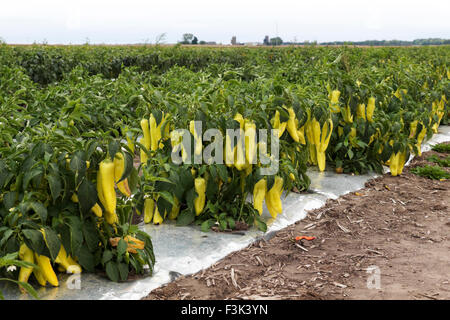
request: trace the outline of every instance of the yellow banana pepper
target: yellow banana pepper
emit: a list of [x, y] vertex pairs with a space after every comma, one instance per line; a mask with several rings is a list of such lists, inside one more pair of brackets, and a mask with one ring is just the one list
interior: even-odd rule
[[[297, 132], [297, 134], [299, 138], [299, 142], [304, 145], [306, 145], [305, 134], [305, 126], [307, 125], [303, 125]], [[296, 127], [298, 127], [298, 121], [296, 118]]]
[[294, 111], [292, 107], [291, 106], [288, 110], [287, 108], [289, 115], [289, 119], [287, 122], [287, 128], [288, 132], [292, 138], [295, 142], [299, 142], [300, 140], [297, 129], [295, 121], [296, 120], [296, 116]]
[[189, 125], [191, 134], [195, 137], [194, 138], [195, 147], [194, 151], [196, 155], [201, 155], [202, 153], [202, 147], [203, 149], [201, 138], [197, 133], [195, 129], [195, 122], [196, 121], [192, 120]]
[[247, 121], [246, 121], [244, 126], [245, 130], [245, 148], [246, 158], [248, 162], [248, 163], [253, 164], [256, 158], [256, 126], [253, 122]]
[[417, 144], [416, 144], [418, 151], [418, 155], [421, 156], [422, 154], [421, 149], [421, 145], [425, 137], [427, 132], [427, 128], [424, 126], [422, 126], [422, 130], [421, 131], [418, 135], [417, 140]]
[[149, 127], [150, 125], [150, 139], [151, 143], [150, 144], [150, 148], [152, 151], [156, 151], [158, 148], [158, 142], [160, 138], [161, 134], [161, 132], [158, 133], [156, 120], [152, 113], [150, 116]]
[[159, 212], [159, 210], [155, 202], [155, 206], [153, 218], [153, 222], [155, 225], [159, 225], [162, 224], [162, 223], [164, 219]]
[[155, 204], [153, 199], [149, 198], [146, 198], [144, 202], [144, 223], [148, 224], [149, 223], [152, 221], [153, 217]]
[[357, 109], [357, 118], [361, 118], [365, 120], [366, 120], [366, 111], [365, 104], [358, 104]]
[[322, 132], [320, 134], [320, 128], [319, 126], [319, 131], [317, 131], [317, 125], [315, 125], [315, 130], [316, 130], [315, 134], [317, 134], [320, 136], [320, 140], [319, 144], [316, 144], [317, 161], [318, 165], [320, 171], [324, 171], [326, 163], [326, 159], [325, 152], [328, 146], [332, 131], [333, 127], [333, 123], [331, 119], [329, 119], [323, 124], [322, 128]]
[[56, 259], [55, 258], [55, 262], [59, 264], [64, 270], [65, 271], [69, 273], [77, 274], [82, 272], [82, 269], [80, 265], [73, 260], [68, 258], [70, 258], [70, 257], [67, 253], [63, 245], [61, 245], [60, 250]]
[[410, 127], [410, 133], [409, 138], [413, 138], [415, 137], [418, 123], [418, 120], [415, 120], [411, 122]]
[[225, 143], [225, 163], [228, 167], [232, 167], [234, 163], [236, 150], [236, 145], [233, 149], [231, 146], [232, 141], [231, 137], [227, 134], [226, 136]]
[[263, 211], [263, 204], [267, 191], [267, 180], [265, 179], [261, 179], [255, 184], [253, 192], [253, 206], [259, 213], [261, 215]]
[[274, 117], [270, 121], [273, 128], [274, 129], [278, 129], [279, 131], [279, 136], [280, 138], [283, 134], [286, 128], [287, 124], [287, 122], [280, 122], [280, 114], [278, 110], [275, 113]]
[[406, 95], [407, 94], [407, 90], [405, 89], [403, 89], [397, 88], [396, 92], [394, 93], [394, 97], [395, 96], [402, 101], [402, 95]]
[[117, 184], [117, 186], [121, 193], [128, 197], [132, 196], [131, 195], [131, 191], [129, 187], [127, 178], [119, 182], [119, 181], [123, 174], [125, 170], [125, 162], [124, 158], [123, 153], [119, 152], [115, 154], [114, 165], [114, 175], [115, 181]]
[[374, 97], [370, 97], [368, 100], [368, 102], [366, 112], [366, 117], [368, 122], [373, 122], [373, 116], [375, 108], [375, 99]]
[[334, 90], [330, 93], [329, 97], [330, 101], [329, 107], [332, 113], [338, 113], [340, 112], [340, 108], [338, 104], [339, 102], [340, 93], [342, 93], [338, 90]]
[[101, 161], [99, 170], [101, 190], [102, 197], [98, 196], [106, 210], [105, 216], [106, 220], [109, 224], [113, 224], [119, 220], [116, 214], [116, 202], [117, 202], [115, 190], [114, 175], [114, 163], [108, 159], [104, 159], [106, 160]]
[[195, 212], [197, 216], [201, 214], [203, 211], [205, 205], [206, 199], [206, 194], [205, 196], [206, 188], [206, 180], [203, 178], [199, 177], [194, 180], [194, 184], [195, 190], [196, 191], [198, 195], [194, 200], [194, 202]]
[[168, 218], [171, 220], [175, 220], [177, 217], [179, 213], [180, 209], [180, 207], [178, 199], [175, 197], [174, 196], [174, 200], [175, 204], [172, 207], [172, 209], [170, 213]]
[[[20, 247], [19, 252], [19, 259], [30, 263], [34, 263], [34, 256], [33, 251], [26, 246], [26, 244], [22, 244]], [[20, 269], [18, 281], [28, 283], [28, 280], [33, 270], [33, 267], [21, 267]], [[23, 289], [21, 286], [21, 291], [23, 291]]]
[[33, 271], [33, 273], [36, 279], [41, 286], [46, 286], [47, 282], [47, 280], [40, 268], [34, 268]]
[[150, 150], [151, 144], [151, 136], [149, 126], [149, 122], [147, 119], [143, 119], [140, 121], [140, 125], [143, 133], [143, 140], [141, 140], [141, 144], [143, 144], [147, 150]]
[[397, 174], [400, 175], [402, 174], [403, 168], [405, 164], [406, 160], [406, 150], [402, 151], [404, 152], [398, 152], [401, 154], [398, 157], [398, 161]]
[[347, 105], [344, 110], [344, 121], [347, 123], [353, 123], [353, 115], [351, 114], [351, 110], [349, 105]]
[[314, 136], [313, 131], [313, 123], [311, 119], [310, 120], [310, 116], [308, 113], [308, 120], [306, 124], [305, 130], [306, 132], [306, 136], [308, 140], [309, 150], [309, 159], [312, 164], [316, 165], [317, 163], [317, 156], [316, 152]]
[[[147, 165], [146, 164], [148, 160], [148, 156], [146, 152], [145, 153], [143, 149], [141, 149], [140, 152], [140, 160], [143, 165]], [[143, 139], [141, 137], [138, 142], [143, 143]]]
[[389, 162], [390, 171], [392, 176], [397, 176], [398, 172], [398, 168], [400, 152], [395, 153], [393, 152], [390, 157]]
[[266, 203], [267, 209], [268, 207], [269, 212], [273, 218], [276, 218], [278, 214], [282, 213], [282, 204], [281, 199], [283, 188], [282, 190], [283, 184], [283, 178], [276, 176], [275, 179], [274, 183], [272, 187], [267, 193], [265, 197]]
[[36, 254], [35, 252], [35, 260], [41, 271], [46, 280], [47, 281], [52, 285], [56, 287], [59, 286], [58, 278], [57, 277], [53, 269], [49, 258], [45, 256]]

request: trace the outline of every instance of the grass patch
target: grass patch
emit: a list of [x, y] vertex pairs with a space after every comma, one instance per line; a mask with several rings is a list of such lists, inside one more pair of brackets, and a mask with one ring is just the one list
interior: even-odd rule
[[450, 173], [437, 166], [433, 166], [427, 165], [423, 167], [417, 167], [410, 170], [413, 173], [419, 176], [424, 177], [435, 180], [448, 179], [450, 178]]
[[444, 153], [450, 153], [450, 144], [439, 143], [439, 144], [434, 145], [432, 148], [432, 150], [437, 152]]
[[433, 162], [437, 164], [442, 167], [450, 167], [450, 156], [445, 157], [447, 158], [442, 159], [435, 155], [433, 155], [429, 157], [428, 156], [427, 161]]

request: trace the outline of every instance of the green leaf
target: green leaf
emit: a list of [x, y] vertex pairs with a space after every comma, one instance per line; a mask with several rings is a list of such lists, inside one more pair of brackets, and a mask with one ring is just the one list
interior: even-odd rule
[[191, 209], [185, 209], [187, 210], [183, 210], [179, 215], [177, 219], [176, 225], [179, 226], [185, 226], [191, 224], [195, 219], [195, 214], [193, 210]]
[[213, 183], [213, 180], [211, 180], [211, 183], [207, 183], [206, 190], [206, 196], [209, 201], [213, 201], [215, 202], [217, 197], [216, 196], [219, 192], [219, 184], [217, 183]]
[[17, 281], [17, 283], [25, 289], [27, 293], [28, 293], [34, 298], [37, 300], [39, 300], [39, 297], [37, 291], [29, 284], [25, 282]]
[[130, 176], [128, 180], [129, 187], [132, 194], [135, 194], [138, 190], [138, 183], [140, 180], [139, 175], [137, 170], [133, 167], [131, 171]]
[[205, 221], [201, 224], [201, 231], [203, 232], [207, 232], [212, 228], [210, 227], [214, 226], [215, 222], [213, 219], [209, 219]]
[[71, 250], [73, 253], [77, 253], [83, 242], [82, 224], [80, 218], [77, 216], [68, 216], [67, 218], [68, 222], [67, 223], [70, 229], [70, 244]]
[[25, 238], [25, 243], [28, 247], [34, 251], [39, 254], [42, 254], [45, 247], [45, 244], [42, 233], [40, 231], [31, 229], [23, 229], [22, 232]]
[[39, 202], [31, 202], [30, 204], [30, 208], [34, 210], [39, 216], [43, 224], [47, 223], [46, 222], [47, 217], [48, 213], [46, 208]]
[[113, 258], [113, 254], [112, 251], [108, 250], [105, 250], [103, 253], [101, 262], [103, 263], [101, 264], [104, 264], [108, 262]]
[[90, 140], [88, 143], [87, 153], [86, 154], [86, 158], [89, 159], [95, 151], [96, 150], [98, 146], [98, 142], [93, 140]]
[[193, 210], [194, 208], [194, 201], [197, 195], [193, 186], [192, 188], [187, 191], [186, 196], [186, 200], [188, 207], [189, 208]]
[[122, 239], [120, 239], [117, 246], [117, 253], [119, 257], [123, 256], [127, 250], [127, 248], [128, 246], [126, 241]]
[[52, 229], [48, 227], [44, 227], [45, 237], [45, 241], [50, 253], [50, 258], [54, 261], [58, 255], [59, 252], [61, 247], [61, 242], [56, 232]]
[[181, 170], [180, 173], [180, 178], [179, 180], [183, 190], [189, 190], [194, 187], [194, 180], [190, 171], [191, 170]]
[[36, 264], [25, 261], [19, 260], [12, 260], [12, 262], [11, 264], [18, 266], [16, 267], [32, 268], [36, 268], [37, 266]]
[[43, 172], [41, 167], [37, 167], [39, 168], [34, 168], [30, 170], [32, 171], [28, 171], [24, 174], [23, 185], [23, 189], [26, 190], [31, 180], [39, 175]]
[[116, 140], [112, 140], [108, 145], [108, 149], [110, 157], [111, 157], [111, 161], [113, 161], [116, 154], [120, 149], [120, 145]]
[[225, 183], [227, 182], [228, 178], [228, 173], [227, 168], [226, 166], [222, 164], [218, 164], [217, 167], [219, 176], [221, 180]]
[[82, 245], [77, 253], [78, 262], [83, 268], [89, 272], [94, 272], [95, 265], [94, 260], [95, 262], [95, 258], [94, 255], [90, 252], [88, 248]]
[[119, 275], [120, 273], [120, 278], [122, 281], [126, 281], [128, 277], [129, 269], [127, 264], [123, 263], [119, 263], [118, 265]]
[[[36, 291], [30, 284], [23, 282], [15, 280], [8, 278], [0, 278], [0, 281], [9, 281], [17, 284], [21, 286], [30, 294], [36, 299], [39, 300], [39, 297]], [[0, 300], [4, 300], [4, 297], [0, 290]]]
[[159, 197], [156, 203], [158, 210], [162, 216], [164, 216], [166, 212], [167, 213], [171, 212], [172, 208], [173, 205], [162, 197]]
[[5, 193], [3, 199], [3, 203], [6, 210], [8, 210], [14, 206], [17, 199], [17, 192], [13, 191], [12, 191]]
[[9, 238], [13, 233], [14, 231], [12, 229], [8, 229], [8, 230], [4, 232], [3, 236], [0, 242], [0, 248], [3, 248], [4, 245]]
[[257, 223], [258, 229], [264, 232], [268, 231], [267, 230], [267, 226], [266, 223], [262, 222], [264, 221], [257, 220]]
[[230, 229], [234, 229], [235, 227], [235, 220], [231, 217], [227, 217], [226, 220]]
[[354, 154], [352, 150], [350, 149], [348, 149], [347, 153], [349, 157], [350, 160], [353, 158]]
[[56, 174], [49, 174], [47, 177], [51, 193], [53, 199], [53, 203], [54, 203], [61, 193], [62, 189], [61, 181], [60, 177]]
[[57, 231], [60, 235], [62, 244], [69, 255], [73, 255], [71, 244], [71, 235], [70, 228], [65, 224], [61, 224], [57, 227]]
[[83, 233], [86, 244], [90, 251], [93, 252], [98, 248], [99, 239], [98, 236], [98, 232], [95, 223], [96, 222], [86, 221], [83, 224]]
[[175, 202], [172, 194], [166, 191], [161, 191], [157, 193], [159, 194], [159, 195], [167, 201], [173, 205], [175, 205]]
[[97, 190], [95, 185], [91, 182], [84, 178], [78, 190], [78, 196], [80, 208], [82, 213], [85, 214], [89, 213], [89, 212], [93, 206], [97, 203]]
[[219, 219], [219, 226], [220, 230], [226, 230], [228, 225], [226, 220], [224, 219]]
[[86, 157], [84, 151], [79, 150], [79, 151], [76, 152], [70, 162], [70, 169], [74, 172], [78, 173], [83, 176], [87, 168], [86, 165]]
[[118, 282], [119, 280], [119, 272], [118, 267], [116, 263], [112, 261], [109, 261], [106, 265], [106, 273], [109, 278], [110, 279], [115, 282]]

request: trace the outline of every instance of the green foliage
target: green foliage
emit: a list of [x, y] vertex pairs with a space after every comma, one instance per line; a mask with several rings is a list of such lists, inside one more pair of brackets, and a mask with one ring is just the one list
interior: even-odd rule
[[433, 151], [444, 153], [450, 153], [450, 144], [448, 143], [441, 143], [434, 145], [432, 148]]
[[[2, 257], [0, 255], [0, 272], [4, 272], [3, 268], [6, 269], [6, 273], [11, 273], [14, 271], [7, 271], [11, 268], [15, 270], [21, 267], [37, 267], [33, 264], [28, 262], [18, 260], [18, 252], [13, 253], [9, 253]], [[3, 281], [7, 281], [12, 282], [20, 286], [35, 299], [39, 299], [38, 295], [35, 289], [30, 285], [26, 283], [8, 278], [0, 278], [0, 282]], [[0, 290], [0, 300], [4, 300], [4, 296]]]
[[421, 166], [411, 169], [411, 172], [417, 175], [431, 179], [435, 180], [448, 179], [450, 178], [450, 173], [449, 173], [443, 169], [437, 166], [433, 166], [425, 165], [427, 166], [419, 167]]
[[[410, 137], [411, 122], [419, 119], [418, 132], [425, 126], [429, 138], [432, 134], [432, 126], [439, 122], [439, 115], [432, 110], [432, 103], [450, 97], [450, 86], [448, 75], [449, 47], [393, 48], [328, 48], [313, 46], [305, 48], [282, 47], [244, 48], [228, 48], [140, 46], [0, 46], [0, 257], [18, 251], [22, 243], [54, 260], [60, 245], [88, 271], [104, 270], [112, 281], [123, 281], [130, 272], [145, 274], [144, 264], [153, 269], [154, 259], [150, 237], [131, 224], [134, 211], [142, 212], [145, 197], [153, 197], [160, 213], [170, 213], [177, 199], [180, 207], [176, 225], [199, 224], [204, 231], [216, 225], [220, 230], [233, 229], [241, 222], [265, 230], [266, 226], [247, 199], [260, 177], [256, 165], [245, 178], [237, 168], [223, 165], [175, 165], [170, 162], [170, 141], [166, 140], [158, 151], [145, 150], [137, 139], [142, 133], [138, 122], [152, 113], [159, 122], [163, 113], [170, 114], [169, 129], [188, 128], [190, 120], [202, 120], [203, 130], [237, 128], [239, 124], [232, 120], [238, 112], [261, 128], [271, 129], [274, 112], [279, 111], [281, 122], [290, 117], [283, 106], [294, 109], [300, 127], [308, 121], [308, 111], [323, 124], [329, 115], [329, 90], [340, 90], [339, 107], [348, 107], [354, 122], [344, 122], [344, 112], [331, 115], [334, 128], [326, 154], [327, 162], [343, 168], [345, 172], [363, 173], [372, 170], [379, 171], [394, 150], [417, 149], [417, 134]], [[92, 205], [99, 202], [96, 186], [99, 163], [121, 150], [125, 154], [126, 164], [121, 180], [127, 178], [133, 196], [131, 200], [120, 194], [117, 203], [118, 224], [113, 227], [91, 212]], [[280, 172], [284, 191], [308, 189], [310, 182], [306, 172], [310, 151], [309, 146], [296, 143], [286, 131], [280, 138]], [[193, 204], [196, 196], [191, 168], [208, 180], [206, 194], [207, 201], [203, 213], [196, 217]], [[112, 237], [122, 238], [131, 234], [145, 242], [145, 248], [135, 253], [124, 252], [123, 244], [114, 248], [108, 240]], [[356, 118], [356, 107], [372, 96], [377, 99], [372, 123]], [[149, 153], [147, 166], [132, 166], [140, 150]], [[393, 95], [398, 88], [407, 90], [401, 99]], [[40, 231], [43, 227], [49, 235], [49, 242], [45, 242]], [[448, 103], [443, 101], [445, 122]], [[71, 200], [75, 193], [79, 202]]]
[[433, 156], [428, 157], [427, 160], [428, 161], [436, 163], [440, 166], [443, 167], [450, 167], [450, 156], [448, 156], [445, 158], [441, 158], [435, 155], [431, 155]]

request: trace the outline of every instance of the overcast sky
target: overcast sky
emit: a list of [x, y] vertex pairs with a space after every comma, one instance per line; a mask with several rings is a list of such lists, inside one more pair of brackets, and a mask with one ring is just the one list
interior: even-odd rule
[[266, 34], [272, 37], [278, 35], [285, 41], [353, 41], [375, 39], [392, 39], [409, 40], [434, 37], [450, 38], [450, 0], [384, 0], [380, 1], [348, 0], [313, 0], [301, 1], [275, 0], [267, 1], [229, 0], [225, 1], [203, 0], [163, 0], [159, 1], [143, 0], [13, 0], [1, 0], [0, 5], [0, 38], [9, 43], [29, 43], [45, 41], [49, 43], [85, 43], [89, 38], [89, 43], [154, 43], [159, 34], [166, 33], [166, 43], [175, 43], [181, 39], [183, 33], [193, 33], [199, 40], [214, 41], [228, 44], [234, 34], [239, 42], [261, 42]]

